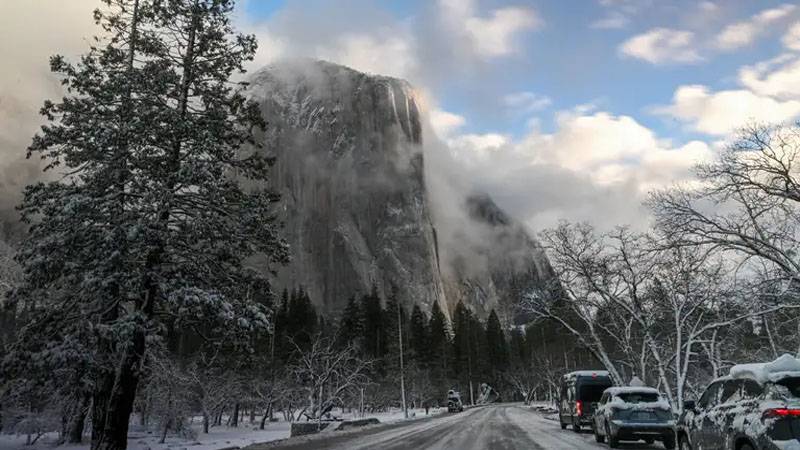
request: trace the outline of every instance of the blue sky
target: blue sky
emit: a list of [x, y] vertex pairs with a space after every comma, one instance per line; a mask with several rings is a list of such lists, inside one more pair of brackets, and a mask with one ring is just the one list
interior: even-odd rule
[[[500, 102], [491, 103], [487, 98], [499, 98], [506, 94], [526, 91], [550, 98], [551, 104], [536, 114], [544, 130], [553, 130], [553, 112], [590, 102], [616, 114], [631, 115], [660, 134], [685, 140], [700, 137], [649, 111], [653, 105], [669, 104], [678, 85], [701, 84], [716, 90], [736, 87], [735, 75], [739, 67], [781, 54], [780, 26], [789, 24], [796, 13], [790, 13], [763, 37], [733, 51], [704, 53], [702, 61], [685, 64], [662, 63], [656, 64], [622, 55], [618, 47], [629, 38], [658, 27], [694, 30], [698, 42], [711, 37], [715, 29], [722, 30], [726, 25], [750, 19], [756, 13], [788, 4], [780, 1], [721, 1], [716, 3], [692, 1], [601, 1], [591, 0], [555, 1], [522, 1], [478, 0], [472, 2], [476, 15], [490, 15], [492, 11], [506, 7], [518, 7], [533, 10], [541, 24], [529, 29], [521, 29], [513, 39], [515, 54], [493, 60], [480, 69], [470, 66], [453, 71], [446, 85], [436, 84], [435, 93], [441, 107], [464, 116], [468, 119], [465, 129], [472, 132], [500, 131], [518, 136], [524, 134], [529, 117], [505, 113]], [[399, 23], [433, 24], [436, 20], [430, 9], [433, 1], [335, 1], [250, 0], [243, 5], [250, 20], [266, 24], [292, 10], [305, 9], [311, 12], [333, 4], [345, 11], [352, 11], [353, 28], [361, 31], [371, 19], [371, 14], [360, 15], [359, 10], [369, 3], [369, 8], [382, 11]], [[619, 17], [626, 22], [600, 28], [595, 23], [610, 17]], [[489, 84], [474, 72], [488, 70]], [[700, 4], [715, 5], [712, 12], [703, 12]]]
[[358, 0], [245, 0], [245, 29], [258, 34], [262, 47], [258, 65], [284, 57], [309, 56], [341, 63], [359, 70], [407, 78], [425, 94], [435, 132], [446, 145], [450, 165], [473, 182], [469, 188], [492, 193], [500, 203], [537, 230], [560, 219], [600, 221], [602, 226], [620, 223], [646, 224], [647, 214], [640, 204], [650, 190], [692, 180], [691, 166], [714, 157], [737, 128], [751, 121], [790, 122], [800, 113], [800, 5], [785, 1], [687, 0], [668, 1], [646, 0], [428, 0], [424, 1]]
[[[362, 71], [405, 78], [418, 88], [420, 101], [427, 107], [432, 130], [424, 147], [429, 175], [456, 178], [464, 191], [487, 191], [509, 212], [537, 230], [563, 219], [589, 221], [606, 226], [621, 224], [646, 225], [649, 213], [641, 206], [649, 191], [693, 180], [692, 165], [714, 158], [737, 128], [751, 121], [792, 122], [800, 118], [800, 3], [787, 1], [757, 0], [238, 0], [237, 27], [258, 37], [261, 46], [252, 70], [283, 58], [312, 57], [343, 64]], [[0, 27], [0, 41], [25, 44], [0, 47], [0, 59], [15, 70], [0, 71], [0, 186], [20, 186], [35, 168], [18, 149], [24, 148], [41, 120], [36, 110], [42, 99], [58, 95], [58, 86], [47, 69], [47, 57], [55, 51], [74, 57], [87, 50], [88, 37], [98, 32], [90, 17], [99, 0], [39, 0], [32, 2], [0, 1], [0, 18], [11, 18]], [[26, 25], [34, 21], [41, 24], [37, 29]]]

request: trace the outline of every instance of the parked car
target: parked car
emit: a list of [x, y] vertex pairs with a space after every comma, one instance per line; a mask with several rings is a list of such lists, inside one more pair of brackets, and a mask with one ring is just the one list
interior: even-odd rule
[[601, 398], [592, 420], [592, 427], [597, 443], [607, 441], [611, 448], [617, 448], [620, 441], [637, 441], [642, 440], [650, 444], [657, 440], [662, 442], [665, 448], [670, 450], [675, 448], [674, 417], [670, 405], [661, 395], [657, 389], [646, 387], [613, 387], [605, 390]]
[[462, 412], [464, 408], [463, 409], [463, 404], [460, 397], [460, 393], [451, 389], [448, 393], [447, 405], [448, 412]]
[[677, 434], [681, 450], [800, 450], [800, 360], [787, 354], [770, 363], [738, 365], [731, 368], [730, 375], [715, 380], [710, 384], [697, 402], [687, 400], [684, 404], [684, 411], [677, 422]]
[[579, 432], [582, 425], [590, 425], [592, 416], [604, 391], [614, 385], [607, 371], [592, 371], [577, 371], [569, 373], [563, 376], [559, 393], [559, 419], [562, 430], [571, 425], [574, 431]]

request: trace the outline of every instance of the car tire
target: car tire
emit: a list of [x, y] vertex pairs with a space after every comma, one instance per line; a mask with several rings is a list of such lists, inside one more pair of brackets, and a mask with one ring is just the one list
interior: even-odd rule
[[675, 448], [675, 438], [672, 436], [668, 436], [670, 437], [665, 437], [663, 441], [663, 444], [666, 450], [674, 450]]
[[689, 439], [684, 436], [683, 435], [680, 439], [680, 450], [692, 450], [692, 447], [688, 440]]
[[573, 423], [572, 428], [575, 433], [580, 433], [581, 431], [581, 427], [579, 423]]
[[605, 431], [608, 444], [610, 448], [618, 448], [619, 446], [619, 440], [614, 436], [610, 433], [610, 430], [607, 423], [605, 425]]
[[567, 426], [567, 424], [563, 422], [560, 421], [560, 425], [562, 430], [566, 430]]
[[593, 425], [592, 427], [594, 435], [595, 438], [597, 443], [604, 443], [605, 441], [605, 436], [601, 435], [598, 431], [598, 430], [596, 426], [593, 421]]

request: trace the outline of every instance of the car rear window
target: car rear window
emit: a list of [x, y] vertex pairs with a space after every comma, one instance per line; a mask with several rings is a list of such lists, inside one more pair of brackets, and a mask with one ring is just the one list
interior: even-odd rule
[[604, 391], [610, 386], [602, 384], [584, 384], [580, 386], [577, 399], [586, 402], [595, 402], [599, 401], [602, 396]]
[[786, 387], [790, 394], [791, 395], [796, 398], [800, 398], [800, 377], [794, 377], [792, 378], [786, 378], [776, 381], [776, 384], [781, 386]]
[[627, 403], [653, 403], [659, 401], [659, 395], [655, 393], [621, 393], [616, 396]]

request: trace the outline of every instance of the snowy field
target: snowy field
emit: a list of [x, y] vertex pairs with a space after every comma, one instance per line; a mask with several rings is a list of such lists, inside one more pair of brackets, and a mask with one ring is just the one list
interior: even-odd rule
[[[203, 434], [200, 417], [193, 420], [192, 427], [196, 433], [196, 439], [186, 439], [180, 436], [168, 435], [164, 443], [160, 443], [160, 433], [156, 431], [143, 431], [140, 427], [132, 425], [128, 441], [128, 450], [217, 450], [235, 447], [241, 448], [254, 444], [272, 442], [290, 437], [291, 424], [280, 417], [278, 422], [268, 422], [264, 430], [258, 430], [259, 416], [252, 425], [247, 418], [239, 427], [216, 426], [210, 429], [208, 434]], [[26, 445], [26, 435], [8, 435], [0, 434], [0, 450], [43, 450], [56, 447], [57, 433], [50, 433], [43, 436], [33, 445]], [[365, 414], [365, 418], [376, 417], [383, 423], [395, 423], [405, 420], [403, 411], [393, 407], [390, 411], [371, 414]], [[89, 437], [85, 436], [83, 445], [66, 445], [58, 446], [58, 450], [87, 450]], [[424, 409], [409, 409], [409, 420], [426, 417]], [[357, 412], [347, 413], [336, 411], [334, 416], [347, 420], [359, 418]], [[429, 412], [431, 416], [440, 413], [443, 409], [433, 408]]]

